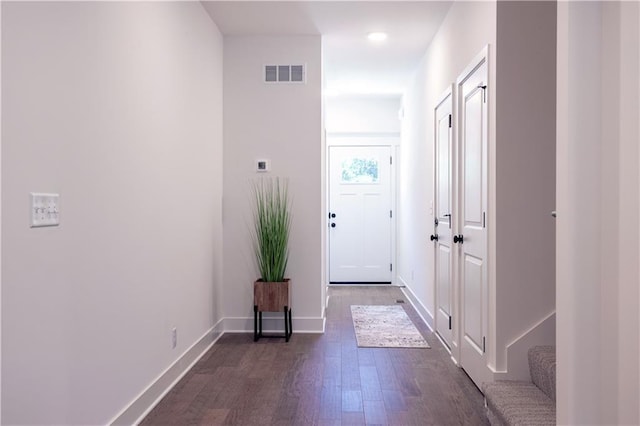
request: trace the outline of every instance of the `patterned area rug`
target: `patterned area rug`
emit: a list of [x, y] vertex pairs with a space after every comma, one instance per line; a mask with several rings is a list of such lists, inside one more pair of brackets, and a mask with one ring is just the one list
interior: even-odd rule
[[351, 310], [357, 342], [359, 347], [387, 347], [410, 348], [428, 348], [430, 347], [407, 315], [403, 307], [399, 305], [352, 305]]

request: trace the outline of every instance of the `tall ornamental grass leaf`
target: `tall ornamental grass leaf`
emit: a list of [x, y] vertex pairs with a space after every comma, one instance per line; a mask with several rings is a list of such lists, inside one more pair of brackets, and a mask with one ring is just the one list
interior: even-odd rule
[[254, 181], [252, 186], [255, 203], [254, 218], [254, 248], [261, 279], [266, 282], [283, 282], [289, 255], [288, 244], [291, 220], [290, 203], [288, 188], [288, 180], [277, 178], [265, 178]]

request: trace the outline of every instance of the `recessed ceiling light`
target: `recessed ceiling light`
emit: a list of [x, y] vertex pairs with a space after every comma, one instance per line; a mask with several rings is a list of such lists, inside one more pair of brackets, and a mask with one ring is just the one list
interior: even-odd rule
[[386, 40], [388, 36], [387, 33], [383, 32], [372, 32], [368, 34], [368, 39], [372, 41], [378, 42]]

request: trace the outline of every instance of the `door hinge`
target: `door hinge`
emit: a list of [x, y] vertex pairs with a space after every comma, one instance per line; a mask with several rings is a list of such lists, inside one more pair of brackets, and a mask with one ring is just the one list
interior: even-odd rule
[[443, 217], [447, 217], [449, 218], [448, 223], [450, 230], [452, 226], [452, 216], [449, 212], [449, 214], [444, 214]]
[[394, 217], [392, 215], [392, 210], [390, 210], [390, 218]]
[[486, 353], [486, 337], [483, 336], [483, 353]]
[[390, 262], [390, 271], [394, 270], [392, 269], [392, 265]]
[[393, 163], [392, 160], [392, 156], [390, 156], [390, 165], [394, 164]]
[[483, 212], [483, 228], [486, 228], [486, 212]]
[[483, 103], [486, 103], [486, 93], [487, 85], [483, 85], [481, 84], [477, 86], [477, 87], [483, 90]]
[[449, 114], [449, 118], [448, 116], [449, 124], [448, 122], [449, 128], [452, 128], [452, 114]]
[[452, 328], [452, 318], [450, 315], [448, 319], [449, 321], [448, 327], [450, 331]]

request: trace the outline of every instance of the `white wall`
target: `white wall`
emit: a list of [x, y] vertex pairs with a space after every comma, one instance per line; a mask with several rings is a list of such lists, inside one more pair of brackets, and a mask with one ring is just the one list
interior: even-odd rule
[[[531, 327], [555, 311], [555, 219], [550, 215], [555, 208], [555, 166], [556, 132], [555, 128], [556, 78], [556, 2], [522, 1], [499, 1], [497, 7], [496, 88], [495, 211], [495, 272], [496, 342], [495, 367], [502, 372], [514, 365], [507, 365], [506, 350], [511, 342], [518, 339]], [[548, 332], [525, 345], [554, 344], [553, 326]], [[525, 361], [518, 378], [527, 379], [530, 375]]]
[[637, 403], [640, 398], [639, 298], [640, 276], [638, 268], [640, 229], [638, 224], [639, 208], [638, 142], [640, 135], [638, 120], [640, 81], [640, 7], [634, 2], [558, 3], [558, 55], [557, 202], [558, 212], [557, 235], [557, 353], [558, 359], [557, 394], [558, 424], [639, 424], [640, 420]]
[[391, 133], [400, 134], [400, 121], [398, 117], [400, 106], [400, 97], [378, 97], [370, 96], [350, 97], [340, 96], [331, 98], [325, 99], [325, 128], [328, 134], [343, 133], [354, 133], [377, 134]]
[[[223, 306], [226, 330], [253, 330], [253, 282], [258, 278], [250, 235], [252, 208], [250, 185], [252, 179], [263, 176], [277, 176], [289, 178], [293, 204], [293, 218], [290, 240], [290, 256], [287, 275], [292, 279], [293, 331], [321, 331], [323, 326], [322, 315], [323, 239], [322, 180], [324, 175], [321, 166], [323, 153], [321, 113], [321, 40], [319, 36], [226, 36], [224, 51], [224, 165], [224, 273]], [[262, 68], [264, 64], [286, 64], [307, 63], [307, 84], [267, 84], [263, 83]], [[270, 159], [272, 171], [267, 174], [256, 174], [255, 159]], [[264, 327], [281, 326], [281, 319], [276, 323], [266, 323]]]
[[[637, 195], [637, 190], [640, 186], [640, 164], [637, 160], [640, 152], [640, 121], [637, 116], [640, 109], [640, 38], [640, 6], [636, 1], [617, 4], [606, 4], [605, 7], [612, 16], [608, 28], [617, 29], [619, 36], [617, 61], [610, 61], [606, 56], [602, 63], [617, 64], [610, 79], [606, 79], [603, 87], [608, 94], [607, 88], [614, 83], [617, 87], [617, 96], [613, 97], [613, 101], [618, 107], [619, 115], [603, 119], [610, 126], [617, 127], [620, 135], [618, 162], [612, 170], [618, 170], [619, 195], [618, 204], [618, 216], [619, 224], [617, 244], [618, 253], [617, 264], [613, 264], [618, 270], [619, 278], [617, 296], [617, 309], [611, 312], [616, 324], [602, 323], [603, 331], [616, 327], [619, 331], [614, 363], [617, 367], [617, 396], [607, 395], [612, 403], [611, 410], [617, 412], [617, 421], [621, 424], [640, 424], [640, 415], [637, 402], [640, 401], [640, 340], [637, 335], [640, 330], [640, 274], [638, 270], [640, 255], [640, 227], [637, 220], [640, 215], [640, 199]], [[606, 126], [603, 133], [603, 140], [608, 139], [610, 132]], [[606, 214], [610, 212], [608, 203], [604, 203], [602, 212]], [[603, 373], [610, 378], [609, 369], [605, 367]], [[610, 258], [604, 258], [605, 265], [609, 265]], [[606, 283], [607, 275], [602, 279]]]
[[[433, 215], [430, 209], [430, 203], [433, 199], [433, 165], [434, 109], [442, 94], [456, 79], [474, 57], [488, 44], [495, 45], [496, 31], [496, 2], [455, 2], [427, 51], [408, 90], [403, 98], [404, 116], [402, 131], [399, 198], [397, 203], [401, 206], [398, 222], [398, 275], [400, 283], [405, 283], [418, 300], [426, 320], [433, 326], [434, 298], [434, 283], [433, 267], [434, 246], [428, 239], [433, 230]], [[490, 81], [495, 82], [495, 55], [490, 54]], [[491, 84], [489, 97], [494, 97], [495, 85]], [[490, 116], [490, 123], [494, 121], [493, 110]], [[490, 132], [490, 140], [494, 141], [495, 135]]]
[[[218, 289], [221, 280], [222, 108], [222, 36], [199, 3], [113, 3], [79, 2], [57, 3], [2, 3], [2, 424], [104, 424], [111, 420], [187, 350], [211, 330], [220, 317]], [[57, 228], [29, 229], [29, 191], [60, 192], [61, 224]], [[170, 328], [178, 327], [178, 348], [171, 349]]]

